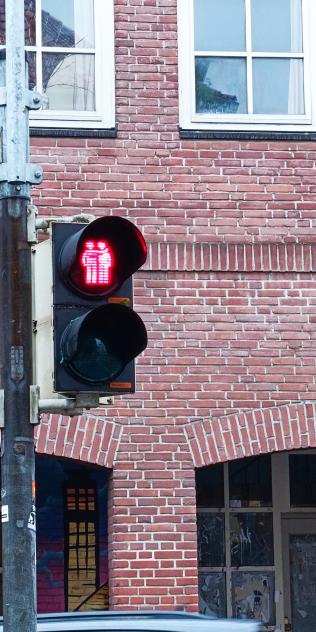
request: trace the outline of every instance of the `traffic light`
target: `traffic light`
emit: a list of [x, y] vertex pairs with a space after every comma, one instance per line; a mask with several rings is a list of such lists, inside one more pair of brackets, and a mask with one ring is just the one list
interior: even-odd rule
[[134, 359], [147, 347], [147, 333], [141, 318], [133, 309], [133, 290], [132, 275], [145, 263], [147, 251], [145, 240], [134, 224], [124, 218], [108, 216], [94, 220], [89, 224], [67, 223], [52, 223], [52, 256], [54, 363], [54, 391], [71, 397], [79, 393], [98, 393], [103, 396], [118, 393], [133, 393], [135, 389], [135, 374]]

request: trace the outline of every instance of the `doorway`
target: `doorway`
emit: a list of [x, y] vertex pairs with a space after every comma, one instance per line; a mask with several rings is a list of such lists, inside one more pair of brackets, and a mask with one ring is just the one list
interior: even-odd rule
[[309, 632], [316, 629], [316, 516], [309, 514], [301, 515], [296, 514], [282, 519], [283, 549], [284, 605], [285, 622], [289, 621], [287, 628], [293, 632]]

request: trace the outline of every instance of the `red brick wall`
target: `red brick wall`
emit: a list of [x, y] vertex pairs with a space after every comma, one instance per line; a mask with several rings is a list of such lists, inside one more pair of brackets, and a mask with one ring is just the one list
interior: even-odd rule
[[[177, 45], [176, 0], [115, 0], [116, 84], [116, 115], [118, 134], [116, 139], [32, 139], [33, 158], [44, 166], [45, 182], [34, 190], [33, 199], [44, 215], [71, 215], [79, 212], [112, 213], [128, 217], [142, 229], [150, 250], [149, 262], [136, 279], [135, 306], [146, 322], [149, 335], [149, 346], [138, 364], [138, 389], [134, 397], [116, 398], [113, 406], [100, 413], [114, 424], [105, 437], [100, 417], [72, 421], [69, 431], [66, 419], [56, 418], [42, 426], [39, 449], [93, 461], [109, 466], [114, 462], [110, 508], [111, 585], [110, 590], [111, 607], [173, 607], [195, 609], [197, 604], [194, 467], [212, 462], [243, 455], [232, 447], [237, 435], [249, 448], [243, 454], [315, 444], [314, 416], [301, 414], [307, 401], [315, 400], [316, 259], [315, 254], [316, 182], [315, 173], [316, 143], [303, 142], [179, 140], [178, 124]], [[251, 412], [250, 430], [243, 432], [243, 411], [277, 410], [275, 423], [265, 414], [261, 439], [254, 433], [260, 412]], [[287, 430], [287, 403], [303, 402], [295, 410], [299, 420], [294, 437]], [[239, 420], [228, 439], [233, 418], [224, 416], [235, 413]], [[194, 449], [192, 431], [201, 435]], [[222, 443], [227, 437], [231, 448], [222, 449]]]

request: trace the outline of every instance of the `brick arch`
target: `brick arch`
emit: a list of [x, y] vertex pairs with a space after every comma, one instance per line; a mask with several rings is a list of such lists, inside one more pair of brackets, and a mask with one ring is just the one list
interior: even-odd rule
[[70, 418], [65, 416], [54, 414], [56, 415], [43, 415], [41, 423], [36, 427], [36, 452], [43, 454], [47, 454], [79, 460], [105, 467], [112, 468], [120, 442], [123, 426], [104, 418], [89, 414]]
[[[191, 452], [194, 468], [245, 457], [279, 451], [311, 447], [316, 447], [316, 403], [298, 403], [238, 413], [223, 417], [199, 419], [187, 422], [183, 428]], [[79, 460], [105, 467], [112, 468], [118, 451], [124, 426], [103, 417], [88, 414], [71, 418], [60, 415], [44, 415], [40, 424], [36, 429], [36, 449], [38, 453], [47, 454]]]
[[192, 422], [183, 428], [187, 438], [195, 468], [244, 457], [280, 451], [311, 447], [316, 447], [316, 403], [304, 403], [300, 402], [266, 409], [258, 409], [222, 417], [201, 419]]

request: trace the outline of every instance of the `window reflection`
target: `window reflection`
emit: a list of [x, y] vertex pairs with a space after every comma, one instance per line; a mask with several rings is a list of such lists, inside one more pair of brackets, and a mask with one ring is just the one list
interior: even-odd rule
[[43, 88], [46, 98], [46, 108], [58, 110], [73, 110], [90, 111], [95, 109], [95, 100], [94, 55], [79, 55], [64, 53], [43, 54]]
[[3, 45], [5, 44], [5, 0], [0, 0], [0, 44]]
[[[240, 114], [271, 115], [305, 115], [304, 80], [303, 30], [302, 23], [302, 0], [250, 0], [246, 4], [245, 0], [194, 0], [195, 97], [196, 113], [234, 115]], [[295, 53], [291, 59], [288, 54]]]
[[245, 44], [246, 40], [245, 31], [245, 15], [244, 0], [203, 0], [195, 0], [194, 7], [195, 31], [195, 49], [201, 51], [207, 50], [220, 51], [245, 50]]
[[244, 59], [240, 58], [214, 57], [197, 57], [195, 66], [196, 80], [196, 111], [200, 113], [208, 112], [219, 113], [226, 113], [247, 112], [246, 84], [246, 63]]
[[[35, 0], [24, 0], [25, 26], [25, 42], [26, 46], [35, 45], [36, 41], [35, 20]], [[5, 45], [5, 0], [0, 0], [0, 45]]]
[[44, 46], [54, 46], [90, 48], [94, 46], [94, 30], [93, 7], [93, 0], [74, 0], [66, 2], [63, 0], [42, 0], [42, 40]]
[[29, 89], [33, 91], [36, 87], [36, 54], [32, 52], [27, 52], [27, 56], [26, 57], [28, 65], [28, 69]]
[[36, 45], [36, 32], [35, 9], [35, 0], [24, 0], [25, 22], [25, 45]]

